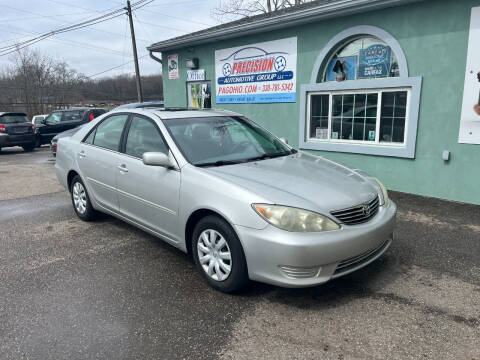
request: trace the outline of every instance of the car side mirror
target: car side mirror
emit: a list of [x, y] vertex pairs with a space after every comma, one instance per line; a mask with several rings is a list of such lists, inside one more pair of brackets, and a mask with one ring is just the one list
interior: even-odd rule
[[142, 159], [144, 164], [146, 165], [153, 166], [157, 166], [164, 167], [168, 169], [172, 169], [176, 167], [172, 161], [170, 160], [169, 156], [163, 153], [159, 152], [145, 152], [143, 155]]
[[46, 125], [47, 125], [47, 119], [45, 118], [41, 120], [41, 124]]

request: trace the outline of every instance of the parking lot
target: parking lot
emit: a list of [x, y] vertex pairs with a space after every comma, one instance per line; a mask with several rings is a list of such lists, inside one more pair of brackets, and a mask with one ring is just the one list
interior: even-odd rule
[[45, 147], [32, 153], [24, 153], [21, 148], [3, 149], [0, 153], [0, 334], [0, 357], [6, 359], [80, 359], [101, 358], [220, 359], [480, 359], [480, 207], [397, 193], [390, 194], [399, 207], [395, 241], [383, 257], [360, 271], [318, 287], [303, 289], [283, 289], [254, 282], [241, 294], [227, 295], [214, 291], [204, 283], [187, 256], [156, 238], [109, 216], [92, 223], [81, 222], [74, 214], [68, 193], [58, 184], [54, 172], [54, 161]]

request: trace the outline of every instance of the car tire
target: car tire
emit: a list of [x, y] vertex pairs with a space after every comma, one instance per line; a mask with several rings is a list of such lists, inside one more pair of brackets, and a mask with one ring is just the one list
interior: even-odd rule
[[70, 190], [72, 203], [74, 210], [76, 214], [81, 220], [86, 221], [91, 221], [95, 219], [98, 214], [96, 210], [92, 207], [91, 202], [89, 198], [87, 190], [80, 176], [76, 175], [72, 180], [70, 186]]
[[42, 144], [40, 139], [38, 136], [35, 142], [35, 147], [41, 147]]
[[[231, 226], [224, 220], [217, 216], [210, 215], [201, 219], [196, 225], [193, 232], [192, 245], [192, 252], [195, 264], [198, 270], [207, 283], [215, 289], [225, 293], [229, 293], [237, 291], [244, 287], [249, 282], [247, 265], [243, 249], [240, 241], [237, 235]], [[210, 257], [210, 262], [205, 258], [208, 254]]]
[[21, 147], [23, 148], [25, 152], [30, 152], [34, 150], [35, 149], [35, 145], [33, 142], [32, 144], [24, 145]]

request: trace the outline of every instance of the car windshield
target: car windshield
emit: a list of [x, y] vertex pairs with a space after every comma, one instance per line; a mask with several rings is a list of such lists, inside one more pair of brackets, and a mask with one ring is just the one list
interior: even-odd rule
[[288, 155], [295, 152], [279, 139], [249, 120], [241, 117], [201, 117], [197, 118], [173, 119], [164, 120], [167, 129], [187, 160], [195, 166], [218, 166], [258, 160]]
[[24, 123], [29, 122], [27, 118], [24, 114], [8, 114], [10, 115], [6, 115], [0, 116], [0, 124], [9, 124]]

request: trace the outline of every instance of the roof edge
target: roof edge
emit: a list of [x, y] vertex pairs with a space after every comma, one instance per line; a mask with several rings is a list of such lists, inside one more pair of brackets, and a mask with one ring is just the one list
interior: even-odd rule
[[425, 0], [338, 0], [340, 1], [324, 4], [320, 4], [312, 8], [301, 9], [297, 11], [287, 12], [250, 22], [237, 24], [237, 22], [232, 22], [230, 27], [228, 24], [218, 29], [210, 28], [197, 32], [155, 43], [146, 48], [148, 51], [159, 52], [214, 42], [220, 40], [230, 39], [256, 33], [260, 31], [264, 32], [292, 26], [300, 25], [320, 20], [380, 9], [390, 7], [398, 6], [410, 3], [423, 1]]

